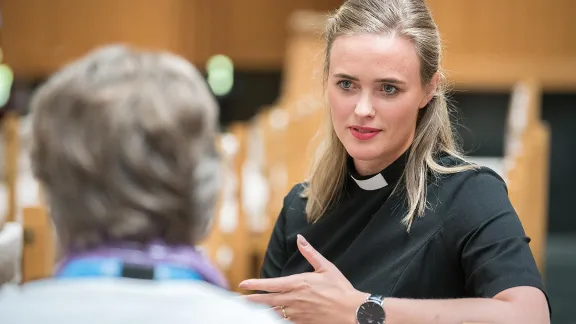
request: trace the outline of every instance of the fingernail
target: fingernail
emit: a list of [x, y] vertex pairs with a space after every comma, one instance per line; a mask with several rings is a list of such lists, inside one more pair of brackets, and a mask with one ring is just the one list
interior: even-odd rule
[[308, 242], [307, 241], [302, 235], [298, 234], [297, 237], [298, 243], [303, 246], [308, 246]]
[[239, 288], [246, 288], [248, 287], [250, 282], [248, 281], [250, 280], [244, 280], [246, 281], [242, 281], [239, 285]]

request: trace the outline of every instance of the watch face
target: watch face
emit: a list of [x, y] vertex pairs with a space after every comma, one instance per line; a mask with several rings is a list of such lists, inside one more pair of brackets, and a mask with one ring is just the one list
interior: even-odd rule
[[385, 324], [385, 314], [382, 306], [375, 302], [368, 301], [370, 302], [366, 302], [359, 307], [357, 311], [357, 320], [359, 324]]

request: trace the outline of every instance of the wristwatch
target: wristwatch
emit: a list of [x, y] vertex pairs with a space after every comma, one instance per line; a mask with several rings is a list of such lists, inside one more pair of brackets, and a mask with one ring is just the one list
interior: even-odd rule
[[386, 317], [383, 305], [384, 297], [380, 295], [376, 295], [372, 294], [374, 295], [369, 296], [366, 301], [359, 306], [356, 313], [356, 319], [358, 324], [385, 324], [385, 319]]

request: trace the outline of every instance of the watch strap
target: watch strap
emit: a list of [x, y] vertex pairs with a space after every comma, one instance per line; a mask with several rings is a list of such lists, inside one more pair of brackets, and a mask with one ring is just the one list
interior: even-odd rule
[[383, 316], [382, 322], [379, 321], [377, 324], [385, 324], [386, 322], [386, 314], [384, 308], [384, 296], [381, 295], [371, 294], [358, 309], [356, 313], [356, 322], [359, 324], [367, 323], [367, 322], [358, 317], [359, 311], [359, 310], [367, 304], [375, 304], [382, 308]]
[[371, 294], [367, 299], [367, 301], [375, 302], [382, 306], [383, 306], [384, 298], [385, 297], [381, 295]]

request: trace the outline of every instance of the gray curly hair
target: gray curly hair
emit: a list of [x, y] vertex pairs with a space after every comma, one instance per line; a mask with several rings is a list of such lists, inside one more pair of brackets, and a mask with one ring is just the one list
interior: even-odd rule
[[81, 249], [104, 243], [123, 241], [146, 243], [161, 239], [169, 244], [197, 244], [207, 233], [215, 211], [220, 183], [219, 158], [216, 146], [218, 107], [203, 78], [196, 68], [183, 59], [170, 53], [141, 51], [118, 44], [95, 50], [57, 72], [35, 93], [31, 103], [32, 124], [31, 163], [34, 174], [42, 185], [45, 197], [62, 249]]

